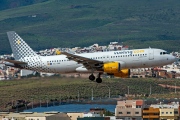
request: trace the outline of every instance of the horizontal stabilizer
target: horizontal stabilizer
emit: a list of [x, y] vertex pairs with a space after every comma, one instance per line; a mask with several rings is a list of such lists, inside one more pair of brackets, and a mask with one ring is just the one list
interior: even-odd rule
[[25, 62], [15, 60], [3, 59], [5, 61], [16, 64], [22, 65], [23, 64], [28, 64]]

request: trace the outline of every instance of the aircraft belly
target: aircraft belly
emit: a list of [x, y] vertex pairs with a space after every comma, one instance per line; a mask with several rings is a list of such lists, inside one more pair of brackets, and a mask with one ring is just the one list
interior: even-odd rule
[[137, 68], [142, 66], [142, 60], [140, 59], [136, 59], [131, 62], [133, 63], [130, 63], [131, 67], [133, 68]]

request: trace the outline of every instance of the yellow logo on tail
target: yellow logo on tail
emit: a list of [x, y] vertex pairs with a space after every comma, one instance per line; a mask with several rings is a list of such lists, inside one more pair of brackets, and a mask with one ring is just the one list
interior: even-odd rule
[[18, 46], [21, 42], [20, 40], [17, 40], [17, 41]]
[[57, 49], [56, 51], [56, 55], [60, 55], [61, 53], [61, 51]]

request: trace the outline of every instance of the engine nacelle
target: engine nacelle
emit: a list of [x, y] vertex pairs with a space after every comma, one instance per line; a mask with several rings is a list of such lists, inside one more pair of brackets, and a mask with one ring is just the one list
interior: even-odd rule
[[124, 78], [126, 78], [130, 76], [130, 69], [123, 69], [122, 71], [121, 69], [119, 73], [114, 73], [114, 76]]
[[115, 75], [113, 76], [125, 78], [130, 76], [130, 69], [122, 69], [121, 71], [121, 64], [118, 62], [113, 62], [109, 63], [105, 63], [103, 67], [104, 72], [106, 72], [108, 74]]
[[105, 72], [110, 74], [119, 73], [120, 71], [120, 63], [116, 62], [113, 62], [109, 63], [105, 63], [103, 66], [104, 73]]

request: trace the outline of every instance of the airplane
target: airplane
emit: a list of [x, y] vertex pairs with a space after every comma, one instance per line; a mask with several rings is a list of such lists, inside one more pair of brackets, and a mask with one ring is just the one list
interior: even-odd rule
[[[114, 51], [100, 52], [88, 53], [76, 54], [72, 54], [67, 52], [63, 52], [62, 51], [60, 55], [46, 56], [41, 56], [31, 49], [29, 45], [14, 31], [8, 31], [7, 34], [10, 44], [15, 60], [11, 60], [5, 59], [6, 63], [4, 63], [8, 66], [16, 67], [18, 68], [31, 70], [40, 72], [57, 73], [64, 73], [87, 72], [91, 73], [89, 77], [90, 80], [93, 81], [96, 79], [97, 84], [102, 82], [101, 75], [104, 73], [118, 77], [120, 77], [124, 78], [129, 77], [131, 68], [144, 68], [161, 66], [165, 65], [170, 64], [176, 61], [175, 57], [167, 53], [165, 50], [153, 48], [140, 49], [126, 50]], [[97, 78], [94, 75], [94, 73], [98, 73]]]

